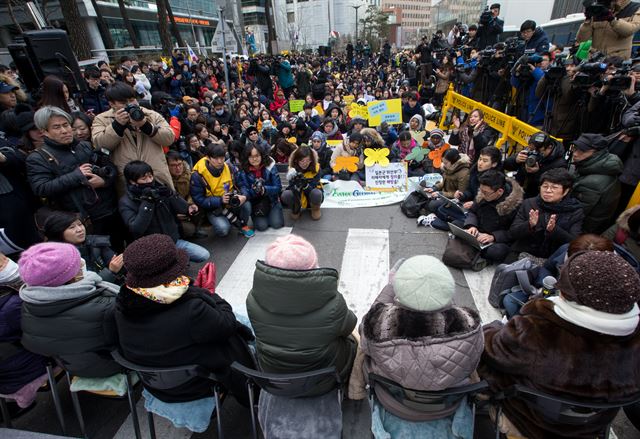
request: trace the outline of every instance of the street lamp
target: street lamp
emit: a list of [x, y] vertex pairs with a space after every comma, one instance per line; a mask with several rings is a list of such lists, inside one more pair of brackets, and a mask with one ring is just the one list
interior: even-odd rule
[[355, 9], [356, 19], [356, 24], [355, 35], [356, 43], [358, 39], [358, 9], [363, 6], [362, 5], [359, 5], [355, 6], [349, 6]]

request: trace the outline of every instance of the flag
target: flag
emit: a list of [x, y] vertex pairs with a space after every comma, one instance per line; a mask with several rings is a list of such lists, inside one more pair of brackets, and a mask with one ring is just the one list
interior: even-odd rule
[[189, 45], [187, 42], [187, 48], [189, 56], [190, 64], [193, 64], [198, 62], [198, 57]]

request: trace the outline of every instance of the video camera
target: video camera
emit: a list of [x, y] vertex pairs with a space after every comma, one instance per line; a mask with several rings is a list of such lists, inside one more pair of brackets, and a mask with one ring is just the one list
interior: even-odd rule
[[623, 65], [615, 71], [614, 75], [610, 78], [605, 78], [602, 84], [608, 86], [608, 90], [621, 92], [630, 88], [632, 83], [632, 79], [629, 75], [631, 68], [631, 60], [623, 61]]
[[489, 6], [485, 6], [485, 8], [481, 14], [479, 19], [479, 23], [482, 25], [488, 25], [493, 17], [493, 13], [489, 10]]
[[563, 78], [566, 74], [566, 70], [565, 65], [566, 58], [561, 56], [557, 56], [554, 60], [545, 74], [545, 76], [548, 80], [552, 82], [556, 82]]
[[582, 2], [585, 9], [585, 15], [589, 17], [600, 17], [608, 15], [612, 8], [612, 0], [585, 0]]
[[607, 71], [607, 64], [603, 63], [604, 55], [600, 53], [597, 53], [589, 59], [584, 61], [577, 66], [577, 72], [573, 80], [574, 87], [583, 88], [589, 88], [593, 86], [598, 86], [602, 84], [602, 75]]

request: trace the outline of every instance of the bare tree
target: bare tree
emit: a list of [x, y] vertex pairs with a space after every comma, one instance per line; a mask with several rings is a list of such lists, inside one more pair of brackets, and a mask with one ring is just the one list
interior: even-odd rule
[[15, 15], [13, 7], [13, 0], [7, 0], [7, 6], [9, 15], [13, 23], [17, 28], [19, 33], [23, 33], [23, 30], [16, 18]]
[[163, 55], [167, 55], [171, 54], [171, 40], [167, 23], [168, 22], [167, 13], [166, 2], [169, 0], [156, 0], [157, 10], [158, 10], [159, 28], [159, 32], [162, 48]]
[[130, 36], [131, 41], [134, 48], [139, 48], [140, 46], [137, 36], [131, 23], [129, 18], [127, 8], [126, 10], [125, 0], [118, 0], [118, 4], [120, 13], [124, 23], [126, 29]]
[[71, 45], [77, 58], [82, 60], [91, 58], [91, 50], [90, 50], [88, 34], [85, 24], [81, 16], [77, 5], [76, 0], [60, 0], [60, 4], [67, 31]]
[[180, 47], [185, 47], [186, 45], [180, 33], [173, 14], [171, 5], [169, 0], [163, 0], [166, 6], [166, 8], [171, 24], [171, 33]]

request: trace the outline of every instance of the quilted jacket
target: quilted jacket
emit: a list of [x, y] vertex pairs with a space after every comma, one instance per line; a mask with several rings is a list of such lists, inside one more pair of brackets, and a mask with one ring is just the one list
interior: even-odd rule
[[364, 369], [365, 377], [371, 372], [388, 378], [409, 389], [437, 391], [466, 384], [469, 377], [476, 369], [483, 351], [484, 341], [480, 318], [476, 312], [470, 309], [455, 306], [434, 312], [423, 312], [401, 307], [394, 303], [394, 294], [392, 285], [387, 285], [363, 319], [360, 328], [361, 342], [360, 346], [365, 354]]

